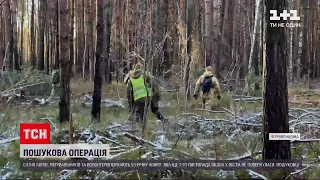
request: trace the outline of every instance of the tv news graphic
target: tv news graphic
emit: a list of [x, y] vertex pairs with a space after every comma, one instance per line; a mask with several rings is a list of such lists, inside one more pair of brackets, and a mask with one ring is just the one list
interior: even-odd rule
[[50, 123], [20, 123], [20, 144], [50, 144]]
[[64, 159], [65, 158], [108, 158], [110, 155], [110, 148], [108, 144], [89, 144], [82, 143], [78, 144], [21, 144], [20, 147], [20, 158], [56, 158], [54, 159], [60, 158]]
[[300, 133], [269, 133], [269, 140], [293, 140], [291, 141], [296, 140], [300, 140]]
[[93, 161], [87, 160], [30, 160], [24, 159], [20, 161], [21, 169], [26, 170], [49, 170], [53, 169], [58, 170], [68, 169], [85, 170], [91, 169], [94, 170], [104, 170], [106, 169], [114, 171], [124, 171], [137, 170], [141, 171], [177, 169], [192, 170], [240, 170], [246, 169], [270, 171], [281, 168], [290, 170], [295, 169], [302, 169], [302, 161], [290, 160], [283, 161], [279, 160], [250, 160], [252, 161], [244, 160], [239, 161], [237, 160], [193, 160], [91, 160]]

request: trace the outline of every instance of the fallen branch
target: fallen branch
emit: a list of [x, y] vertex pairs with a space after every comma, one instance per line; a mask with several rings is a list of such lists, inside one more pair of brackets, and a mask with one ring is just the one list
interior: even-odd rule
[[177, 92], [181, 91], [181, 87], [180, 89], [176, 89], [168, 90], [162, 89], [164, 90], [160, 90], [160, 92]]
[[289, 101], [289, 103], [296, 104], [309, 105], [314, 105], [311, 103], [304, 102], [294, 101]]
[[126, 154], [130, 153], [139, 149], [143, 147], [141, 145], [136, 147], [135, 147], [127, 151], [119, 153], [119, 154], [114, 155], [107, 158], [105, 158], [105, 160], [114, 159], [118, 158], [123, 155]]
[[252, 153], [252, 154], [245, 155], [238, 157], [226, 159], [229, 160], [244, 160], [249, 159], [255, 156], [262, 154], [262, 150], [260, 150], [260, 151]]
[[222, 109], [223, 109], [230, 114], [235, 117], [236, 117], [234, 113], [232, 113], [229, 109], [222, 107]]
[[300, 170], [293, 172], [292, 172], [283, 180], [287, 180], [292, 176], [299, 174], [304, 171], [310, 168], [312, 166], [308, 166]]
[[21, 89], [28, 87], [36, 86], [37, 85], [45, 84], [48, 82], [42, 82], [38, 83], [32, 84], [16, 87], [17, 88], [10, 88], [0, 93], [0, 95], [2, 95], [9, 92], [17, 90], [19, 88], [23, 88]]
[[233, 99], [238, 102], [238, 101], [242, 101], [247, 102], [248, 101], [252, 102], [261, 101], [262, 99], [262, 97], [254, 97], [250, 98], [245, 98]]
[[159, 147], [159, 146], [153, 143], [142, 138], [136, 136], [130, 133], [126, 132], [124, 135], [124, 136], [129, 138], [137, 142], [138, 142], [143, 145], [146, 144], [153, 146], [155, 148]]
[[320, 142], [320, 139], [299, 139], [301, 140], [297, 140], [289, 141], [292, 143], [299, 143], [312, 142]]
[[203, 121], [220, 121], [229, 123], [233, 124], [237, 124], [251, 126], [255, 126], [260, 127], [263, 125], [261, 124], [256, 124], [241, 122], [237, 121], [233, 121], [222, 119], [206, 119]]
[[258, 177], [264, 179], [262, 180], [267, 180], [269, 179], [264, 176], [263, 175], [251, 170], [246, 170], [253, 175], [258, 176]]
[[225, 111], [216, 111], [204, 109], [198, 109], [198, 108], [194, 110], [199, 111], [203, 111], [213, 113], [225, 113]]
[[13, 137], [15, 138], [3, 139], [5, 140], [0, 140], [0, 144], [4, 144], [12, 142], [20, 139], [20, 137]]

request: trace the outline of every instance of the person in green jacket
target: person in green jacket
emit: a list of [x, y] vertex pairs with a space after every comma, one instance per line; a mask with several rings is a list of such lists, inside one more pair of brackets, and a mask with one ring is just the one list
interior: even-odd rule
[[131, 114], [129, 119], [133, 121], [141, 123], [145, 122], [146, 115], [145, 108], [148, 109], [149, 105], [151, 106], [151, 110], [153, 114], [155, 114], [158, 120], [162, 121], [166, 120], [162, 114], [159, 109], [158, 103], [160, 100], [160, 94], [158, 84], [153, 76], [148, 72], [144, 71], [144, 68], [142, 64], [139, 63], [135, 65], [133, 72], [131, 71], [129, 80], [127, 82], [127, 95], [129, 107], [129, 110]]

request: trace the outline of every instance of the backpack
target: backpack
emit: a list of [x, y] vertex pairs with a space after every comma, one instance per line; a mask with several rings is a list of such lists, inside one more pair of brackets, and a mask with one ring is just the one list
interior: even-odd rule
[[59, 71], [55, 71], [52, 76], [52, 84], [58, 84], [60, 81], [60, 75]]
[[203, 80], [202, 85], [202, 92], [205, 93], [209, 93], [211, 90], [213, 82], [212, 81], [212, 76], [207, 76], [209, 77], [205, 77]]

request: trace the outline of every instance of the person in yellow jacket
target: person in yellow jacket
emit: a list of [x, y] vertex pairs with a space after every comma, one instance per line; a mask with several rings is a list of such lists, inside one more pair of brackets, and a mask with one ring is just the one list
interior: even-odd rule
[[142, 64], [139, 63], [135, 65], [134, 70], [128, 73], [130, 77], [128, 78], [127, 83], [127, 96], [129, 107], [129, 111], [131, 112], [130, 119], [131, 120], [141, 123], [145, 121], [146, 116], [145, 106], [147, 110], [150, 104], [152, 113], [156, 115], [157, 118], [161, 121], [165, 120], [159, 109], [158, 103], [160, 100], [160, 94], [157, 82], [156, 82], [154, 77], [148, 72], [145, 72]]
[[217, 99], [221, 100], [221, 93], [219, 81], [217, 79], [213, 74], [212, 72], [212, 68], [213, 67], [209, 66], [205, 68], [205, 72], [199, 77], [196, 83], [193, 97], [196, 99], [198, 98], [201, 89], [202, 107], [204, 109], [211, 109], [213, 101], [215, 95], [217, 95]]

